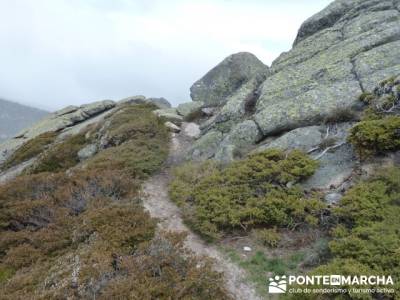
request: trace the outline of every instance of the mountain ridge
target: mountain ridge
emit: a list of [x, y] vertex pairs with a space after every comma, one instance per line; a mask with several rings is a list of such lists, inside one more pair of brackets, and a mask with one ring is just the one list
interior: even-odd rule
[[7, 139], [11, 138], [21, 130], [37, 121], [47, 115], [50, 112], [36, 108], [0, 98], [0, 142]]

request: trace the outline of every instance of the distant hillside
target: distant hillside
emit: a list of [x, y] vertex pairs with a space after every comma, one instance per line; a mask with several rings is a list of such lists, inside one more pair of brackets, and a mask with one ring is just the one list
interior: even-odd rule
[[0, 142], [6, 139], [11, 137], [16, 134], [21, 130], [26, 127], [34, 123], [46, 115], [48, 113], [45, 111], [30, 107], [16, 103], [0, 99]]

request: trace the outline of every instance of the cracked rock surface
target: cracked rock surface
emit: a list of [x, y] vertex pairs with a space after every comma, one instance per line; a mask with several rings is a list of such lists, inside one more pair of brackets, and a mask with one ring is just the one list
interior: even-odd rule
[[[325, 119], [334, 117], [338, 110], [351, 110], [356, 111], [360, 109], [358, 97], [362, 92], [373, 90], [377, 82], [400, 73], [400, 0], [336, 0], [320, 12], [306, 20], [300, 28], [292, 49], [280, 55], [269, 68], [261, 69], [252, 57], [251, 69], [259, 71], [246, 73], [246, 80], [235, 82], [235, 90], [230, 89], [222, 97], [218, 97], [226, 78], [232, 77], [232, 68], [224, 61], [196, 83], [192, 89], [201, 88], [201, 95], [212, 95], [213, 103], [219, 105], [219, 112], [201, 126], [203, 134], [197, 142], [202, 153], [206, 149], [207, 155], [201, 156], [205, 158], [232, 157], [231, 152], [243, 150], [243, 138], [235, 138], [238, 124], [250, 121], [256, 126], [246, 126], [247, 142], [254, 145], [261, 140], [274, 139], [292, 130], [309, 126], [320, 126]], [[245, 67], [249, 60], [249, 56], [236, 55], [235, 66]], [[218, 78], [218, 81], [210, 81], [210, 74]], [[192, 92], [193, 100], [198, 100], [198, 94]], [[210, 143], [210, 136], [215, 137]]]

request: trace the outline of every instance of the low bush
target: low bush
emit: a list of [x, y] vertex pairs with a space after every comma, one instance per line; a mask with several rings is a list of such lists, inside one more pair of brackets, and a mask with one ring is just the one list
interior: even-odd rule
[[30, 140], [25, 143], [12, 154], [4, 163], [1, 168], [4, 170], [17, 165], [26, 161], [38, 155], [43, 152], [48, 145], [54, 142], [55, 138], [57, 137], [57, 133], [53, 132], [46, 132]]
[[57, 172], [64, 171], [74, 166], [79, 163], [78, 152], [85, 146], [87, 142], [85, 137], [85, 133], [79, 133], [79, 134], [71, 136], [67, 138], [63, 141], [58, 144], [54, 145], [52, 148], [45, 152], [39, 160], [28, 172], [32, 174], [35, 174], [43, 172]]
[[158, 138], [164, 141], [168, 138], [167, 134], [168, 132], [160, 119], [151, 112], [158, 107], [152, 104], [139, 104], [137, 105], [133, 105], [123, 106], [118, 110], [107, 118], [105, 122], [109, 124], [105, 127], [105, 137], [107, 141], [106, 147], [116, 146], [130, 140], [137, 140], [144, 141], [149, 138], [153, 141]]
[[132, 177], [137, 178], [145, 178], [159, 169], [162, 165], [167, 157], [169, 149], [169, 134], [163, 122], [152, 113], [153, 105], [145, 104], [124, 107], [111, 116], [109, 125], [106, 129], [105, 138], [107, 142], [106, 148], [87, 161], [86, 167], [91, 170], [98, 170], [117, 169], [123, 171]]
[[[366, 181], [361, 182], [347, 192], [334, 212], [338, 219], [338, 223], [332, 232], [332, 240], [329, 244], [332, 260], [312, 271], [313, 274], [324, 275], [338, 274], [345, 275], [388, 275], [392, 276], [395, 285], [389, 287], [395, 289], [395, 294], [378, 295], [383, 299], [397, 299], [400, 295], [400, 284], [397, 279], [400, 275], [400, 221], [398, 217], [400, 213], [400, 168], [393, 167], [382, 171]], [[360, 295], [350, 293], [349, 297], [357, 299]], [[375, 286], [363, 286], [369, 288], [375, 288]]]
[[30, 174], [26, 174], [0, 186], [0, 280], [1, 298], [10, 299], [224, 299], [230, 299], [225, 289], [222, 274], [213, 271], [210, 261], [196, 257], [183, 247], [183, 236], [166, 233], [155, 234], [157, 222], [144, 210], [138, 197], [142, 179], [158, 169], [168, 154], [168, 133], [160, 121], [153, 116], [151, 106], [123, 107], [100, 127], [93, 129], [91, 138], [99, 139], [105, 136], [108, 141], [105, 149], [89, 161], [86, 169], [69, 169], [78, 163], [77, 153], [88, 141], [84, 132], [68, 138], [46, 151]]
[[382, 154], [389, 151], [395, 151], [400, 149], [400, 116], [391, 116], [383, 118], [361, 121], [351, 129], [350, 135], [348, 139], [354, 146], [361, 158], [365, 158], [373, 155]]
[[[51, 174], [47, 173], [23, 176], [0, 187], [0, 287], [4, 297], [9, 299], [30, 298], [36, 294], [37, 298], [50, 299], [68, 297], [87, 298], [94, 297], [102, 299], [119, 298], [189, 299], [229, 299], [223, 287], [222, 275], [211, 270], [211, 262], [197, 258], [183, 248], [182, 237], [165, 234], [155, 236], [156, 220], [152, 219], [135, 198], [139, 189], [139, 183], [114, 170], [109, 172], [81, 173], [68, 176], [64, 173]], [[73, 276], [76, 265], [80, 270]]]
[[100, 299], [124, 299], [126, 298], [137, 299], [231, 299], [223, 287], [223, 283], [222, 274], [212, 271], [211, 262], [205, 259], [198, 259], [183, 246], [183, 237], [176, 234], [167, 233], [163, 233], [155, 237], [150, 243], [138, 250], [134, 256], [123, 257], [118, 266], [120, 275], [115, 277], [104, 290], [101, 295]]
[[252, 155], [245, 159], [234, 162], [224, 168], [220, 168], [210, 162], [203, 165], [190, 165], [176, 169], [170, 188], [171, 198], [182, 207], [187, 223], [208, 239], [218, 238], [222, 230], [228, 230], [238, 228], [246, 229], [259, 225], [285, 227], [295, 227], [302, 224], [317, 224], [319, 214], [324, 206], [318, 199], [306, 197], [300, 189], [295, 186], [288, 189], [287, 184], [299, 181], [313, 174], [319, 164], [298, 150], [286, 154], [279, 150], [272, 149], [264, 152]]

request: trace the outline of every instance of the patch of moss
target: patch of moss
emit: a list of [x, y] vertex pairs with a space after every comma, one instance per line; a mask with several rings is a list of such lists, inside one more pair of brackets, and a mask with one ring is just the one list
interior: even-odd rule
[[268, 284], [266, 284], [267, 280], [271, 273], [275, 275], [284, 275], [298, 271], [299, 266], [305, 256], [304, 252], [300, 251], [280, 257], [268, 257], [263, 252], [259, 251], [247, 258], [243, 258], [239, 253], [232, 249], [223, 249], [227, 254], [228, 257], [242, 268], [248, 272], [247, 280], [255, 284], [258, 292], [263, 296], [268, 297]]
[[49, 144], [53, 143], [56, 137], [57, 137], [57, 133], [53, 132], [46, 132], [30, 140], [25, 143], [12, 154], [3, 164], [2, 169], [4, 170], [17, 165], [26, 161], [40, 154]]
[[300, 151], [293, 151], [287, 154], [279, 150], [271, 149], [264, 152], [252, 155], [245, 159], [234, 162], [224, 168], [219, 168], [215, 164], [195, 165], [191, 164], [178, 168], [175, 173], [175, 177], [170, 186], [170, 194], [172, 199], [182, 207], [187, 223], [208, 239], [219, 238], [221, 232], [236, 228], [247, 229], [258, 225], [285, 227], [295, 227], [301, 224], [318, 224], [318, 215], [324, 206], [320, 200], [306, 197], [301, 190], [295, 186], [288, 188], [288, 183], [294, 183], [313, 174], [319, 164]]
[[390, 116], [385, 118], [368, 120], [360, 122], [351, 129], [349, 138], [348, 139], [354, 146], [361, 158], [365, 158], [370, 156], [384, 153], [390, 151], [395, 151], [400, 149], [400, 116]]

